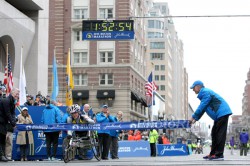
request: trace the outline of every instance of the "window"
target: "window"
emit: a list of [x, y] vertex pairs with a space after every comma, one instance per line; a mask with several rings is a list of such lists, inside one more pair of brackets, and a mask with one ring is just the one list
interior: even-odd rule
[[82, 40], [81, 36], [81, 32], [79, 31], [74, 31], [74, 41], [81, 41]]
[[100, 74], [100, 85], [113, 85], [113, 74]]
[[159, 71], [159, 65], [155, 65], [155, 71]]
[[88, 9], [74, 9], [74, 18], [77, 19], [81, 19], [88, 18]]
[[87, 52], [74, 52], [73, 63], [73, 64], [77, 65], [78, 64], [87, 64], [88, 62], [88, 56]]
[[111, 51], [109, 52], [100, 52], [100, 63], [113, 63], [113, 52]]
[[163, 53], [150, 53], [150, 60], [164, 60], [165, 58], [165, 54]]
[[150, 49], [165, 49], [165, 42], [150, 42]]
[[111, 8], [101, 8], [99, 9], [100, 13], [100, 18], [105, 19], [109, 18], [113, 18], [113, 9]]
[[161, 75], [161, 81], [165, 81], [165, 75]]
[[73, 79], [74, 77], [74, 85], [77, 86], [87, 86], [88, 85], [87, 80], [87, 74], [74, 74]]
[[161, 65], [161, 67], [160, 65], [161, 71], [165, 71], [165, 65]]
[[159, 75], [155, 75], [155, 81], [159, 81]]
[[161, 85], [159, 86], [161, 91], [165, 91], [165, 85]]
[[156, 32], [148, 32], [148, 38], [163, 38], [164, 37], [164, 33]]
[[148, 28], [162, 29], [164, 29], [164, 22], [157, 20], [148, 20]]

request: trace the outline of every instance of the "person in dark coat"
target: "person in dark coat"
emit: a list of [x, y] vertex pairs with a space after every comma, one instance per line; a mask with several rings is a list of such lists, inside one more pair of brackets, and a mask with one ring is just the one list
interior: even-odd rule
[[244, 152], [244, 156], [247, 156], [247, 145], [249, 138], [248, 131], [247, 133], [245, 129], [244, 128], [240, 134], [240, 156], [242, 156], [243, 155], [243, 151]]
[[6, 139], [7, 129], [6, 127], [9, 122], [14, 129], [16, 126], [15, 107], [16, 103], [18, 102], [20, 89], [14, 88], [13, 89], [7, 98], [5, 98], [1, 99], [0, 104], [0, 143], [0, 161], [6, 162], [9, 161], [6, 157], [5, 154], [5, 149]]

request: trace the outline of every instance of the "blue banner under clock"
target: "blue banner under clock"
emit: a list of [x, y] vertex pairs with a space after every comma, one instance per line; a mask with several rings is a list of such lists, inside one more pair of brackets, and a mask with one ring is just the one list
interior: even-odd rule
[[101, 31], [86, 31], [88, 32], [84, 32], [82, 33], [83, 37], [82, 35], [83, 40], [129, 40], [134, 39], [134, 31], [111, 31], [107, 32]]

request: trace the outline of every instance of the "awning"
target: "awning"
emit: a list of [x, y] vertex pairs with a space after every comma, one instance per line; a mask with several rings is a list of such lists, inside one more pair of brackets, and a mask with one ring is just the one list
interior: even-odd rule
[[111, 99], [115, 98], [115, 90], [97, 90], [97, 96], [95, 96], [99, 99], [100, 99], [113, 98]]
[[141, 102], [143, 106], [148, 107], [145, 99], [141, 97]]
[[131, 99], [137, 101], [137, 102], [141, 102], [141, 100], [139, 96], [134, 92], [131, 91]]
[[89, 97], [89, 90], [73, 90], [72, 93], [73, 99], [88, 99]]
[[7, 2], [19, 10], [23, 11], [24, 10], [34, 11], [43, 10], [39, 5], [31, 0], [6, 0]]

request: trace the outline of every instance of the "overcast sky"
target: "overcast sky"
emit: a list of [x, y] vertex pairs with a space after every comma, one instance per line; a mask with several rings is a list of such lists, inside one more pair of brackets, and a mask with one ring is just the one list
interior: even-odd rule
[[[250, 66], [250, 16], [248, 17], [237, 17], [209, 18], [205, 17], [199, 18], [173, 18], [178, 37], [184, 42], [184, 65], [187, 69], [189, 80], [189, 87], [196, 80], [200, 80], [204, 82], [205, 86], [213, 90], [222, 96], [229, 104], [234, 114], [240, 115], [242, 112], [242, 101], [245, 83]], [[168, 2], [170, 13], [173, 16], [185, 16], [220, 15], [250, 15], [250, 0], [155, 0], [162, 2]], [[194, 110], [196, 109], [200, 102], [192, 90], [189, 90], [189, 101]]]

